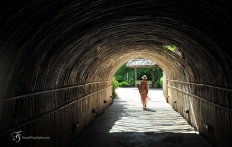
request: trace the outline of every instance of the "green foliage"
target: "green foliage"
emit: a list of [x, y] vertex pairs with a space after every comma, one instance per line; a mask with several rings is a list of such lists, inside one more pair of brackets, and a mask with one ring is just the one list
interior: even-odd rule
[[159, 82], [160, 81], [158, 81], [154, 83], [154, 85], [156, 88], [160, 88], [161, 86]]
[[161, 88], [163, 85], [163, 77], [161, 77], [156, 81], [154, 86], [157, 88]]
[[132, 68], [128, 68], [126, 67], [126, 63], [122, 65], [115, 74], [115, 78], [120, 82], [122, 81], [126, 81], [127, 79], [127, 74], [128, 72], [128, 77], [130, 77], [134, 76], [134, 72], [133, 74], [134, 70]]
[[112, 87], [112, 95], [114, 99], [118, 94], [117, 95], [116, 90], [119, 86], [119, 84], [115, 77], [113, 78]]
[[174, 45], [164, 45], [163, 47], [168, 49], [172, 51], [173, 52], [178, 48]]
[[160, 85], [162, 88], [163, 84], [163, 77], [161, 77], [160, 80]]
[[161, 68], [159, 67], [158, 66], [155, 70], [154, 74], [154, 78], [155, 84], [154, 82], [155, 85], [154, 86], [158, 88], [162, 87], [161, 79], [163, 76], [163, 72]]
[[128, 82], [124, 81], [119, 83], [119, 87], [129, 87], [130, 85]]
[[137, 79], [140, 80], [142, 79], [140, 78], [144, 75], [146, 75], [149, 81], [150, 80], [152, 79], [152, 75], [151, 72], [152, 74], [152, 69], [150, 68], [138, 68], [137, 71]]
[[135, 84], [135, 83], [134, 79], [129, 79], [129, 84], [130, 86], [134, 86]]
[[[127, 81], [127, 72], [128, 74], [128, 79], [130, 84], [133, 83], [134, 83], [134, 81], [135, 73], [134, 68], [128, 68], [126, 67], [126, 63], [122, 65], [115, 74], [116, 75], [114, 75], [116, 79], [120, 82], [125, 81]], [[151, 75], [152, 69], [150, 68], [138, 68], [137, 71], [137, 79], [140, 80], [142, 79], [140, 78], [144, 75], [147, 75], [148, 79], [152, 79], [152, 73]]]
[[[115, 74], [115, 79], [119, 82], [119, 86], [122, 87], [126, 87], [133, 86], [135, 85], [135, 81], [134, 76], [135, 76], [135, 72], [134, 68], [127, 68], [126, 63], [122, 65]], [[156, 86], [160, 88], [161, 86], [162, 88], [162, 82], [161, 78], [163, 77], [163, 72], [161, 68], [160, 67], [156, 67], [158, 68], [155, 68], [154, 77], [154, 84], [155, 88]], [[140, 81], [142, 76], [145, 75], [147, 75], [149, 81], [150, 80], [151, 82], [152, 78], [152, 69], [150, 68], [138, 68], [137, 71], [137, 80]], [[128, 75], [128, 80], [127, 77], [127, 73]]]

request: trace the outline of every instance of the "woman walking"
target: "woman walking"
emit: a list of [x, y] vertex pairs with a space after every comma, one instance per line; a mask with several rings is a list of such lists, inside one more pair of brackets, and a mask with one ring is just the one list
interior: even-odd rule
[[150, 99], [147, 94], [148, 94], [149, 86], [147, 81], [147, 77], [145, 74], [142, 78], [142, 79], [139, 86], [139, 92], [141, 97], [141, 101], [143, 105], [143, 108], [145, 108], [148, 102], [149, 99], [150, 101]]

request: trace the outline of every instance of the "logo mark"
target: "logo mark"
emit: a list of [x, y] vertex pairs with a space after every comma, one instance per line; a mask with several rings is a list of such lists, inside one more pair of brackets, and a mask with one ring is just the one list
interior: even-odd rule
[[23, 132], [21, 130], [17, 132], [14, 132], [10, 135], [13, 137], [13, 141], [18, 142], [21, 140], [21, 134], [19, 133]]

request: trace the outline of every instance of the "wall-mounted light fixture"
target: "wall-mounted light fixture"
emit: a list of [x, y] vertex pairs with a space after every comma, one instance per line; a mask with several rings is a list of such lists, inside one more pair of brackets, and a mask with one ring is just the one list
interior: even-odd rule
[[97, 111], [98, 110], [94, 109], [93, 108], [92, 113], [96, 113]]
[[209, 129], [209, 125], [208, 124], [204, 124], [204, 129], [205, 127], [208, 131]]
[[189, 110], [187, 109], [184, 110], [185, 113], [189, 113]]
[[206, 129], [211, 133], [213, 133], [213, 129], [212, 126], [211, 126], [208, 124], [204, 124], [204, 128]]
[[104, 103], [107, 103], [107, 100], [104, 100]]
[[74, 123], [72, 127], [74, 129], [78, 128], [80, 125], [80, 123], [78, 122], [76, 123]]
[[175, 104], [177, 101], [174, 101]]

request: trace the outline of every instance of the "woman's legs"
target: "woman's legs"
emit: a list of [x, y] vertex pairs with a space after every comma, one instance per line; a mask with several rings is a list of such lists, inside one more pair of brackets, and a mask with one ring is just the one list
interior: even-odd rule
[[141, 99], [143, 106], [144, 109], [146, 106], [147, 100], [146, 102], [147, 96], [146, 94], [141, 94]]

